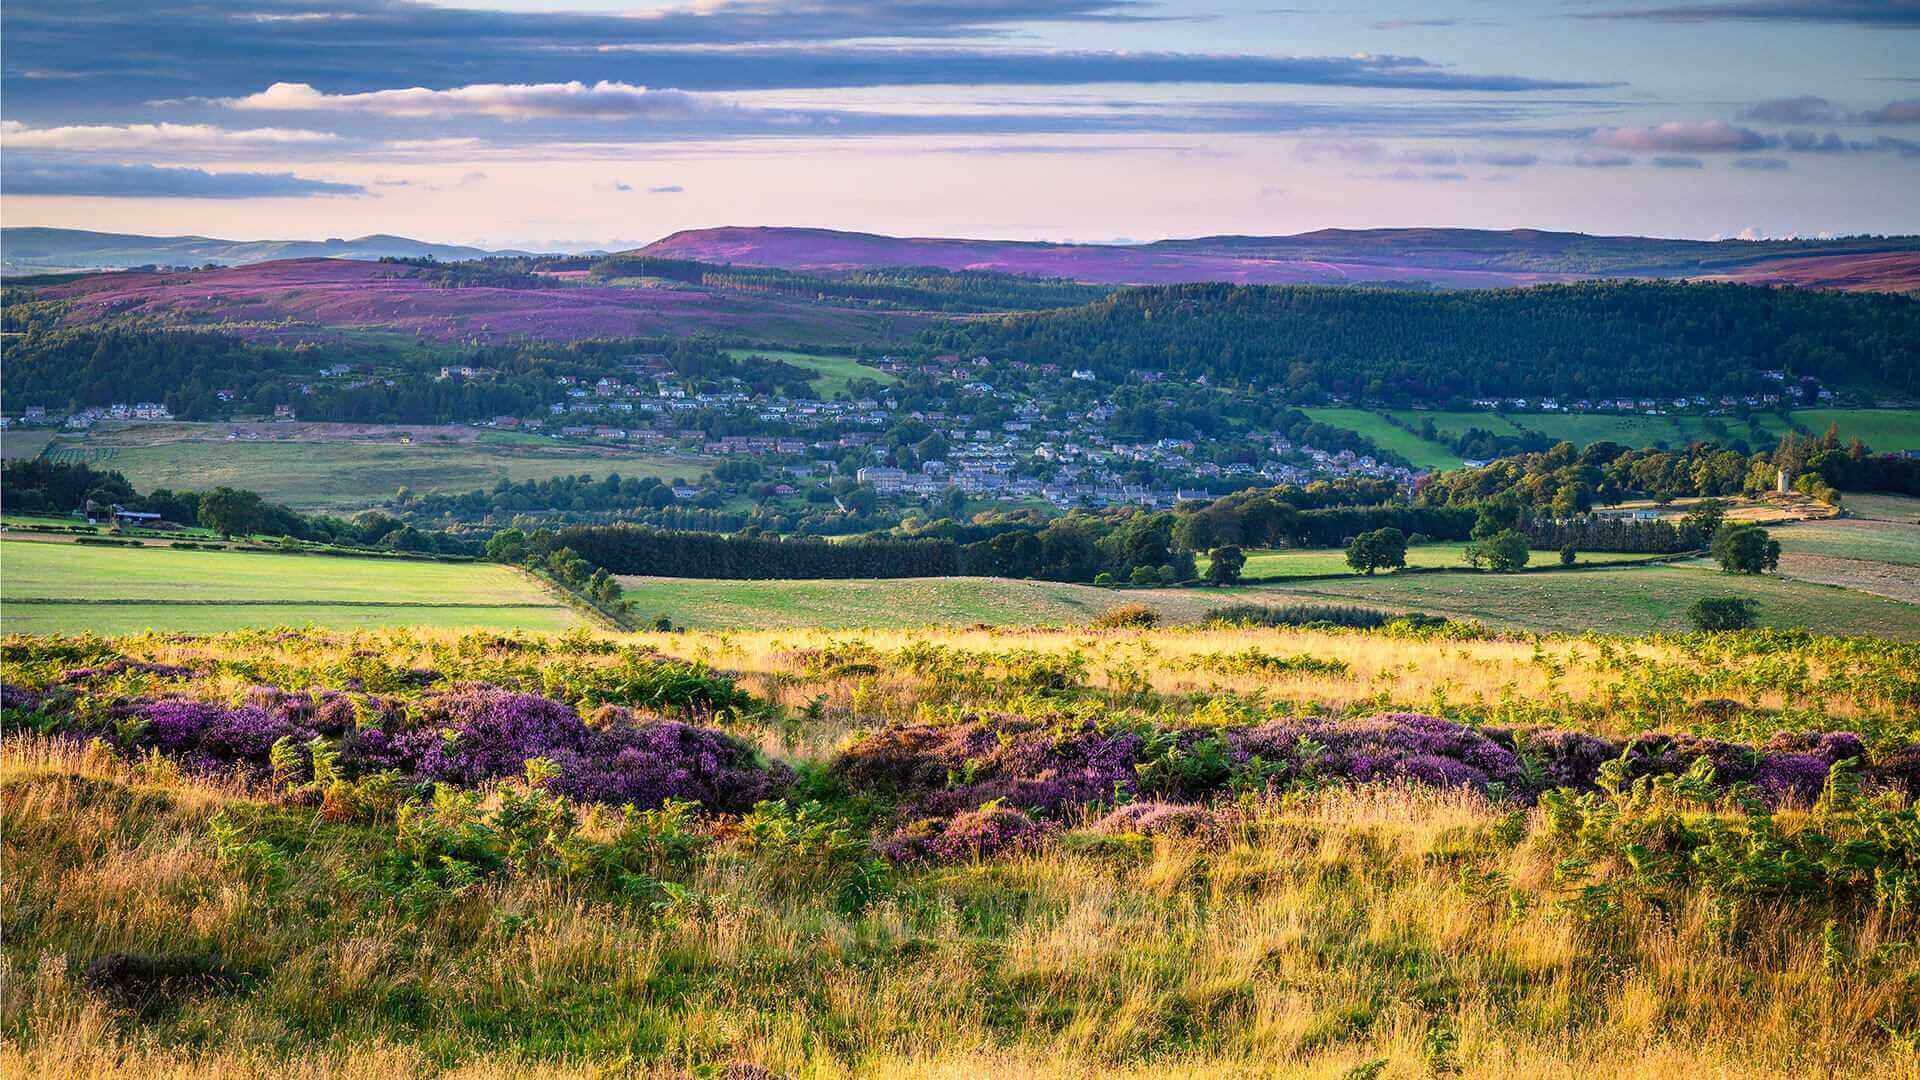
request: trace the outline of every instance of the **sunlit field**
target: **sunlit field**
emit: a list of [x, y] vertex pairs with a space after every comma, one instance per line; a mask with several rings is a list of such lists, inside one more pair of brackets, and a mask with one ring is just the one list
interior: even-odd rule
[[1400, 623], [1375, 631], [1261, 628], [702, 632], [560, 637], [420, 631], [5, 639], [4, 853], [4, 1052], [7, 1072], [326, 1076], [459, 1071], [464, 1075], [786, 1075], [1243, 1076], [1909, 1075], [1920, 1068], [1914, 910], [1915, 646], [1764, 633], [1646, 639], [1518, 638]]

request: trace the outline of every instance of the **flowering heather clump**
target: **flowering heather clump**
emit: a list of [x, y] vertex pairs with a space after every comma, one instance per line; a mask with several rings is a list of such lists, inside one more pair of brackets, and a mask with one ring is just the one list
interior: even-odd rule
[[1139, 782], [1136, 766], [1143, 740], [1132, 731], [1106, 731], [1091, 723], [1054, 727], [1015, 717], [998, 717], [947, 725], [920, 725], [886, 729], [868, 737], [842, 755], [835, 768], [856, 789], [882, 791], [899, 797], [922, 816], [949, 816], [997, 799], [1009, 805], [1044, 814], [1057, 814], [1069, 807], [1137, 794]]
[[0, 713], [11, 715], [22, 715], [40, 711], [49, 696], [15, 685], [0, 681]]
[[1619, 756], [1621, 747], [1609, 740], [1584, 732], [1550, 728], [1511, 733], [1489, 731], [1490, 736], [1515, 748], [1525, 767], [1530, 770], [1530, 785], [1549, 789], [1563, 787], [1589, 789], [1593, 787], [1603, 765]]
[[[153, 749], [177, 757], [192, 768], [212, 772], [238, 771], [259, 778], [271, 774], [273, 746], [284, 738], [301, 745], [316, 738], [339, 739], [335, 765], [350, 776], [392, 771], [412, 780], [472, 785], [523, 774], [528, 759], [549, 758], [560, 768], [553, 790], [583, 800], [654, 807], [670, 799], [690, 801], [710, 809], [738, 812], [785, 790], [793, 777], [786, 765], [763, 765], [751, 747], [721, 732], [672, 721], [655, 721], [615, 707], [603, 710], [600, 725], [589, 725], [574, 709], [552, 699], [481, 684], [465, 684], [418, 701], [410, 715], [395, 699], [353, 696], [339, 691], [294, 692], [268, 686], [251, 687], [240, 705], [181, 697], [127, 700], [113, 707], [108, 725], [90, 725], [76, 734], [111, 736], [128, 749]], [[9, 709], [40, 701], [9, 687], [4, 698]]]
[[721, 732], [674, 721], [659, 721], [638, 724], [623, 716], [604, 729], [590, 731], [583, 750], [555, 753], [554, 758], [562, 772], [554, 787], [562, 793], [581, 800], [652, 807], [671, 799], [694, 801], [711, 810], [741, 813], [763, 800], [775, 798], [792, 783], [792, 771], [782, 763], [761, 766], [751, 748]]
[[1226, 818], [1221, 812], [1208, 807], [1194, 804], [1147, 801], [1127, 804], [1116, 808], [1090, 826], [1094, 832], [1109, 835], [1125, 835], [1214, 838], [1222, 834], [1226, 827]]
[[78, 683], [130, 673], [144, 674], [161, 678], [188, 678], [194, 675], [193, 669], [186, 667], [148, 662], [119, 657], [95, 666], [72, 668], [62, 672], [59, 681], [68, 684]]
[[1409, 780], [1441, 786], [1470, 786], [1484, 790], [1489, 783], [1518, 784], [1522, 775], [1516, 755], [1481, 731], [1423, 714], [1393, 713], [1356, 721], [1300, 720], [1265, 725], [1230, 735], [1236, 759], [1257, 756], [1268, 762], [1295, 762], [1298, 770], [1311, 770], [1319, 776], [1361, 782], [1380, 780]]
[[275, 742], [286, 737], [302, 743], [318, 734], [312, 727], [288, 716], [251, 704], [232, 709], [220, 703], [186, 698], [163, 698], [120, 707], [120, 729], [131, 732], [132, 745], [152, 749], [177, 757], [191, 767], [212, 771], [238, 770], [255, 775], [265, 775], [270, 769], [270, 753]]
[[1054, 832], [1053, 826], [1038, 821], [1019, 809], [995, 803], [960, 813], [948, 819], [923, 818], [903, 828], [877, 846], [883, 855], [895, 862], [958, 862], [1033, 849]]

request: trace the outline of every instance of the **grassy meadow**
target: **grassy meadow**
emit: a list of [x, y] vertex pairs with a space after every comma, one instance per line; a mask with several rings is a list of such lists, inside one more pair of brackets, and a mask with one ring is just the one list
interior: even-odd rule
[[785, 350], [731, 349], [725, 352], [738, 359], [757, 357], [784, 362], [815, 373], [811, 382], [816, 393], [822, 398], [829, 399], [846, 391], [854, 380], [868, 379], [887, 386], [899, 381], [896, 377], [882, 370], [860, 363], [856, 358], [838, 355], [806, 353]]
[[[1741, 739], [1841, 725], [1866, 733], [1875, 764], [1914, 738], [1913, 647], [1759, 634], [1621, 642], [1317, 630], [1058, 630], [680, 632], [604, 638], [382, 630], [179, 639], [8, 639], [0, 659], [15, 734], [0, 749], [5, 804], [0, 1065], [9, 1075], [962, 1077], [1895, 1076], [1920, 1073], [1920, 968], [1913, 917], [1817, 854], [1832, 836], [1879, 862], [1889, 886], [1913, 888], [1910, 795], [1844, 796], [1756, 815], [1690, 771], [1618, 795], [1331, 779], [1319, 743], [1296, 743], [1307, 770], [1263, 788], [1218, 781], [1193, 794], [1210, 737], [1313, 712], [1333, 727], [1396, 708], [1453, 717], [1432, 722], [1498, 757], [1475, 725], [1565, 725], [1620, 739], [1655, 728]], [[350, 766], [354, 731], [421, 711], [453, 748], [494, 738], [471, 703], [525, 710], [538, 700], [618, 726], [623, 705], [724, 733], [793, 785], [781, 799], [721, 809], [697, 801], [637, 812], [557, 793], [547, 764], [441, 785], [434, 795]], [[884, 854], [925, 826], [877, 776], [928, 776], [937, 798], [998, 792], [1009, 761], [1086, 740], [1135, 740], [1140, 793], [1029, 816], [998, 799], [957, 822], [1041, 822], [1012, 842], [929, 858]], [[306, 696], [350, 706], [347, 732], [267, 759], [239, 741], [237, 772], [200, 772], [170, 749], [181, 728], [99, 723], [110, 707], [178, 718], [182, 696], [233, 725], [307, 716]], [[916, 731], [977, 732], [967, 767], [934, 757], [910, 771]]]
[[131, 425], [55, 442], [44, 451], [48, 457], [122, 472], [138, 489], [205, 489], [224, 484], [257, 491], [269, 500], [304, 510], [348, 511], [382, 503], [403, 486], [420, 493], [460, 492], [489, 487], [502, 478], [518, 481], [582, 474], [692, 478], [705, 474], [706, 464], [622, 451], [567, 446], [544, 438], [493, 432], [463, 433], [460, 439], [422, 437], [410, 443], [399, 442], [398, 430], [375, 438], [356, 437], [241, 440], [227, 441], [225, 435], [232, 425], [210, 424]]
[[[1246, 552], [1247, 560], [1242, 576], [1249, 579], [1261, 579], [1357, 573], [1346, 564], [1344, 551], [1336, 549], [1261, 549]], [[1409, 546], [1406, 551], [1406, 565], [1410, 568], [1466, 567], [1464, 542], [1437, 542]], [[1608, 565], [1648, 561], [1659, 556], [1626, 553], [1580, 553], [1580, 563], [1587, 565]], [[1558, 564], [1559, 551], [1536, 549], [1531, 554], [1531, 565]], [[1202, 557], [1199, 562], [1202, 574], [1208, 561]]]
[[307, 625], [340, 628], [403, 625], [560, 631], [578, 622], [571, 609], [517, 569], [499, 565], [335, 556], [91, 546], [55, 541], [0, 539], [0, 599], [7, 633], [136, 633], [148, 629], [204, 633], [254, 626]]
[[1234, 590], [1269, 603], [1288, 598], [1369, 604], [1395, 610], [1415, 610], [1456, 618], [1478, 619], [1497, 626], [1546, 632], [1630, 634], [1687, 630], [1686, 608], [1700, 597], [1737, 596], [1758, 601], [1760, 625], [1779, 628], [1805, 628], [1817, 633], [1878, 635], [1900, 640], [1920, 640], [1920, 605], [1850, 589], [1770, 576], [1727, 575], [1703, 559], [1694, 563], [1524, 574], [1448, 574], [1392, 575]]
[[[1606, 440], [1630, 447], [1664, 446], [1677, 447], [1707, 439], [1741, 439], [1758, 448], [1774, 443], [1789, 428], [1776, 413], [1755, 413], [1751, 422], [1734, 418], [1687, 415], [1647, 416], [1603, 414], [1542, 414], [1393, 410], [1387, 412], [1414, 429], [1410, 432], [1387, 422], [1377, 411], [1355, 408], [1316, 407], [1302, 410], [1316, 419], [1360, 433], [1423, 468], [1458, 468], [1462, 460], [1447, 446], [1421, 438], [1416, 433], [1428, 418], [1442, 434], [1458, 435], [1476, 427], [1503, 436], [1532, 431], [1582, 446]], [[1920, 409], [1803, 409], [1790, 412], [1793, 423], [1819, 434], [1836, 423], [1845, 438], [1857, 437], [1875, 450], [1885, 452], [1920, 449]]]

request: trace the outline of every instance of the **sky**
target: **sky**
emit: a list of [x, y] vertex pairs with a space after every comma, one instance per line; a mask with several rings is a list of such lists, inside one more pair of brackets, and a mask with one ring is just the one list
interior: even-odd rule
[[443, 0], [8, 0], [0, 10], [0, 223], [247, 239], [401, 234], [427, 240], [543, 250], [634, 247], [680, 229], [727, 225], [816, 226], [909, 235], [1117, 242], [1218, 234], [1283, 234], [1329, 227], [1466, 226], [1700, 237], [1920, 233], [1920, 0], [1367, 0]]

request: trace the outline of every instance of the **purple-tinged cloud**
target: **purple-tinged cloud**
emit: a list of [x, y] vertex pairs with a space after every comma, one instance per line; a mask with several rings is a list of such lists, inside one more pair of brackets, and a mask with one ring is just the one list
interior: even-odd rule
[[1705, 165], [1700, 158], [1688, 156], [1661, 155], [1652, 158], [1651, 162], [1655, 167], [1667, 169], [1702, 169]]
[[1868, 111], [1860, 115], [1859, 119], [1866, 123], [1880, 125], [1913, 125], [1920, 124], [1920, 98], [1912, 98], [1890, 103], [1880, 108]]
[[1747, 157], [1736, 159], [1731, 163], [1733, 167], [1745, 170], [1756, 171], [1784, 171], [1790, 169], [1790, 164], [1786, 159], [1765, 157]]
[[1787, 133], [1781, 137], [1780, 144], [1787, 149], [1803, 153], [1839, 153], [1857, 148], [1842, 139], [1837, 133], [1829, 132], [1823, 135], [1814, 132], [1798, 131]]
[[1597, 145], [1625, 151], [1738, 152], [1765, 148], [1771, 144], [1767, 137], [1751, 129], [1735, 126], [1724, 121], [1674, 121], [1646, 127], [1626, 127], [1601, 129], [1592, 134], [1591, 141]]
[[1583, 168], [1615, 168], [1628, 166], [1634, 164], [1634, 158], [1626, 155], [1582, 152], [1575, 155], [1567, 160], [1567, 164]]
[[1535, 166], [1541, 159], [1537, 154], [1526, 152], [1513, 152], [1497, 151], [1476, 155], [1472, 160], [1482, 164], [1503, 168], [1521, 168]]
[[1840, 113], [1828, 99], [1811, 95], [1758, 101], [1741, 112], [1741, 119], [1764, 123], [1791, 124], [1811, 124], [1828, 123], [1840, 119]]
[[647, 190], [649, 194], [676, 194], [683, 193], [685, 189], [680, 185], [662, 185], [649, 187]]

